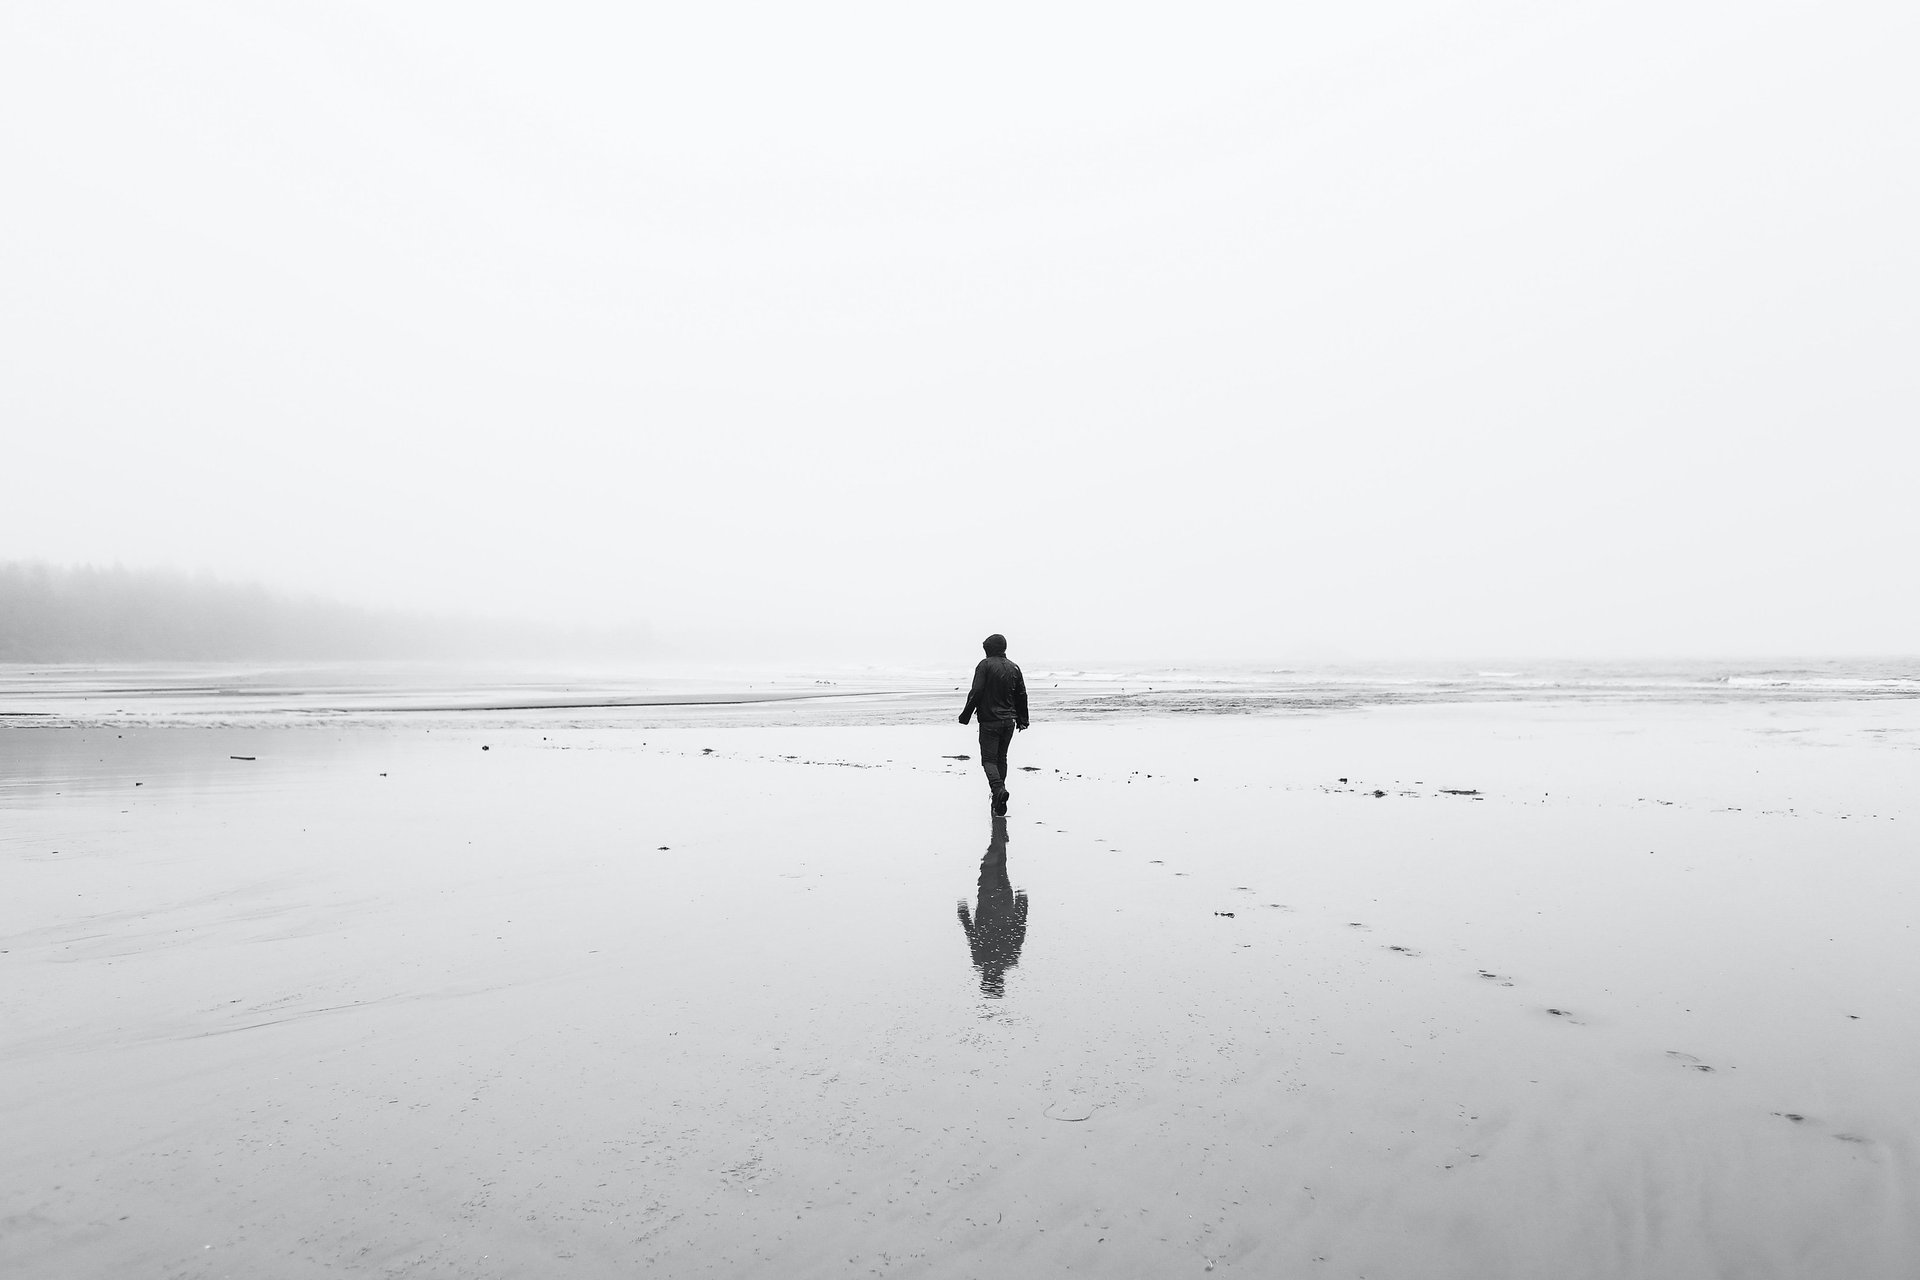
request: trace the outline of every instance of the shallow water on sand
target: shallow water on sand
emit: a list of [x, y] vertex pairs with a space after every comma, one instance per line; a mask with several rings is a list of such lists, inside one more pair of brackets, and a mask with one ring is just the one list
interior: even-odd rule
[[[610, 667], [536, 668], [507, 664], [452, 666], [365, 663], [330, 665], [149, 664], [130, 666], [0, 664], [0, 725], [245, 726], [351, 722], [412, 727], [600, 723], [627, 728], [651, 713], [667, 722], [809, 726], [941, 723], [957, 704], [965, 678], [949, 668], [862, 665], [831, 670], [657, 663]], [[1831, 659], [1794, 662], [1538, 663], [1493, 671], [1462, 664], [1379, 663], [1288, 668], [1242, 665], [1187, 666], [1104, 664], [1095, 668], [1032, 664], [1027, 674], [1036, 714], [1050, 721], [1353, 711], [1392, 706], [1455, 706], [1464, 704], [1745, 706], [1920, 699], [1920, 659]]]
[[1150, 718], [1041, 725], [1016, 740], [1013, 813], [996, 824], [964, 729], [672, 721], [673, 710], [633, 709], [626, 724], [407, 722], [227, 728], [70, 727], [0, 731], [0, 966], [9, 995], [0, 1076], [11, 1155], [0, 1175], [0, 1260], [15, 1274], [904, 1275], [1225, 1273], [1408, 1276], [1901, 1276], [1920, 1242], [1915, 1071], [1920, 1025], [1911, 996], [1914, 703], [1663, 708], [1422, 707], [1318, 717]]

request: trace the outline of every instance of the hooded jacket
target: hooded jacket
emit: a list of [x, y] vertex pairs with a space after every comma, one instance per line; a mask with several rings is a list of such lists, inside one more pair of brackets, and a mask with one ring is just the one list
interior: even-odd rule
[[982, 725], [1013, 722], [1021, 731], [1028, 727], [1029, 717], [1027, 693], [1021, 668], [1003, 655], [984, 657], [976, 666], [970, 692], [959, 721], [965, 725], [977, 711]]

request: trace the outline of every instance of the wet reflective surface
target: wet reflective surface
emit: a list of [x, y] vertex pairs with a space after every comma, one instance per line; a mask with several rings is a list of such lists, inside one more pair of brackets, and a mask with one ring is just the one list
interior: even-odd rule
[[979, 974], [982, 994], [992, 999], [1004, 996], [1007, 971], [1018, 964], [1027, 929], [1029, 905], [1026, 893], [1013, 889], [1007, 863], [1008, 826], [1005, 814], [990, 815], [991, 833], [986, 853], [981, 860], [976, 901], [971, 913], [964, 899], [959, 905], [959, 917], [971, 951], [974, 968]]
[[0, 1091], [11, 1156], [0, 1171], [1, 1257], [19, 1274], [305, 1275], [438, 1269], [459, 1275], [632, 1274], [1179, 1274], [1677, 1274], [1900, 1275], [1915, 1243], [1912, 1063], [1920, 1022], [1903, 992], [1917, 887], [1899, 778], [1920, 725], [1881, 710], [1702, 720], [1524, 716], [1041, 724], [1023, 737], [1012, 812], [992, 817], [965, 729], [629, 725], [0, 730], [0, 974], [7, 997]]

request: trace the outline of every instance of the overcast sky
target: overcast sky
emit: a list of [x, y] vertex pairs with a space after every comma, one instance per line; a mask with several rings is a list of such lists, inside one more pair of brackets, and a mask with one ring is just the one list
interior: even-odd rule
[[1265, 657], [1914, 651], [1919, 648], [1920, 47], [1913, 4], [475, 4], [7, 4], [0, 7], [0, 557], [199, 569], [373, 605], [653, 624], [662, 634], [872, 654], [970, 652], [988, 629], [1013, 636], [1015, 656]]

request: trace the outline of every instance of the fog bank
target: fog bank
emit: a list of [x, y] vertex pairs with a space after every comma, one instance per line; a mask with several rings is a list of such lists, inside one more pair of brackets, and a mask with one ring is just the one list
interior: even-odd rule
[[275, 660], [436, 659], [440, 660], [612, 658], [641, 656], [653, 648], [652, 634], [644, 628], [563, 628], [516, 621], [435, 616], [369, 609], [313, 596], [294, 597], [254, 584], [160, 570], [0, 562], [0, 662], [113, 662]]
[[1920, 536], [1920, 361], [1920, 183], [1920, 31], [1910, 7], [1704, 4], [974, 5], [964, 14], [878, 4], [161, 6], [105, 3], [0, 6], [0, 168], [9, 178], [0, 248], [0, 424], [12, 486], [0, 508], [0, 556], [63, 563], [151, 562], [384, 609], [616, 626], [641, 619], [703, 651], [937, 653], [999, 630], [1028, 652], [1246, 659], [1521, 654], [1878, 653], [1913, 649], [1920, 594], [1903, 589]]

